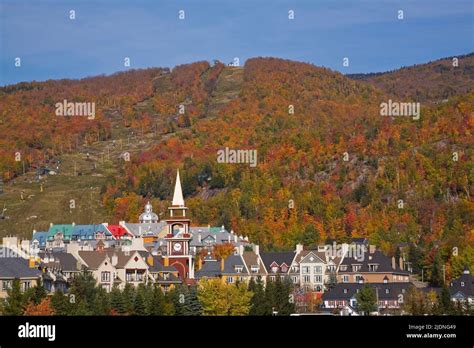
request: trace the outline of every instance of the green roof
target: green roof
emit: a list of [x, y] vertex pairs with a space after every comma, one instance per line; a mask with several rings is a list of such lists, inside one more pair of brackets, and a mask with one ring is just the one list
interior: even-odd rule
[[71, 239], [73, 234], [74, 226], [71, 224], [55, 224], [50, 227], [47, 235], [48, 239], [52, 239], [57, 232], [59, 232], [63, 233], [64, 239]]

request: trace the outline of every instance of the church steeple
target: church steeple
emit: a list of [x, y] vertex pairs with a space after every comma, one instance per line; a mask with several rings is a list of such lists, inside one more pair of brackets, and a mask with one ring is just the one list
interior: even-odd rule
[[178, 168], [176, 179], [174, 193], [173, 197], [172, 206], [180, 207], [184, 207], [184, 202], [181, 185], [180, 181], [179, 170]]

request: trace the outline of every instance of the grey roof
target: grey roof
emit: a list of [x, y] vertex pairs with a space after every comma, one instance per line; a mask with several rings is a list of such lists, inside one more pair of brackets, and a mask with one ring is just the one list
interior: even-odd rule
[[[368, 285], [377, 290], [379, 300], [398, 300], [400, 294], [406, 293], [408, 289], [414, 285], [408, 282], [398, 282], [396, 283], [368, 283]], [[337, 283], [335, 287], [329, 290], [323, 294], [323, 300], [349, 300], [357, 294], [357, 291], [364, 287], [367, 284], [355, 283]]]
[[8, 278], [12, 279], [17, 278], [39, 278], [42, 273], [36, 268], [29, 268], [29, 260], [24, 259], [19, 257], [2, 257], [0, 260], [0, 278]]
[[[241, 236], [239, 236], [226, 230], [221, 228], [209, 227], [190, 227], [190, 234], [192, 235], [192, 239], [190, 242], [190, 246], [205, 246], [205, 240], [211, 240], [211, 245], [216, 244], [222, 244], [230, 242], [236, 246], [241, 245], [247, 245], [250, 243]], [[201, 241], [199, 241], [199, 234], [201, 237]]]
[[[224, 274], [247, 275], [249, 274], [245, 267], [244, 261], [240, 255], [230, 255], [224, 262], [224, 270], [221, 270], [221, 261], [215, 260], [206, 260], [203, 264], [201, 269], [196, 272], [196, 278], [209, 277], [217, 277]], [[234, 266], [242, 266], [243, 268], [241, 273], [237, 273]]]
[[465, 298], [470, 297], [474, 297], [474, 277], [470, 273], [468, 269], [465, 269], [463, 274], [457, 279], [451, 281], [449, 290], [452, 296], [453, 296], [459, 293]]
[[[354, 257], [345, 257], [340, 265], [348, 265], [346, 272], [340, 269], [340, 273], [353, 273], [351, 266], [353, 264], [361, 265], [360, 270], [356, 273], [365, 273], [363, 272], [372, 273], [380, 273], [384, 272], [389, 273], [405, 274], [407, 275], [410, 273], [399, 268], [398, 260], [396, 260], [395, 265], [395, 270], [392, 266], [392, 259], [384, 254], [379, 250], [375, 250], [375, 252], [371, 254], [367, 251], [363, 256], [363, 260], [358, 260]], [[369, 264], [378, 264], [377, 272], [369, 271]]]
[[[46, 253], [40, 253], [37, 255], [41, 258], [43, 265], [49, 268], [60, 269], [61, 271], [70, 272], [79, 271], [80, 269], [78, 266], [79, 262], [72, 254], [64, 252], [52, 253], [44, 252]], [[47, 257], [49, 262], [45, 262]]]
[[165, 226], [167, 225], [166, 221], [159, 221], [161, 222], [153, 223], [124, 223], [124, 225], [134, 236], [147, 235], [147, 234], [154, 235], [158, 235], [158, 233], [162, 231]]
[[260, 253], [261, 258], [265, 266], [267, 271], [269, 272], [271, 268], [271, 263], [275, 262], [280, 266], [284, 263], [289, 267], [291, 266], [296, 254], [295, 254], [294, 250], [290, 252], [264, 252]]

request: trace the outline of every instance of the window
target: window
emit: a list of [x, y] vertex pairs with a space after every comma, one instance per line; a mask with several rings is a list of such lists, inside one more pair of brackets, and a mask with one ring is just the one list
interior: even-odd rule
[[26, 281], [23, 283], [23, 287], [24, 291], [28, 290], [30, 288], [31, 284], [31, 283], [30, 281]]
[[258, 264], [257, 266], [253, 265], [252, 267], [251, 265], [251, 272], [254, 273], [258, 273], [259, 269], [259, 268]]
[[310, 283], [310, 276], [309, 275], [305, 275], [303, 278], [303, 282], [306, 283]]
[[375, 272], [375, 270], [376, 272], [378, 268], [378, 264], [369, 264], [369, 271]]
[[235, 266], [235, 269], [236, 273], [242, 273], [243, 269], [243, 266]]
[[341, 271], [347, 271], [347, 265], [341, 265], [340, 268]]
[[315, 266], [314, 269], [314, 273], [320, 274], [321, 272], [322, 274], [322, 266]]
[[101, 272], [101, 281], [104, 282], [110, 282], [110, 272]]
[[296, 276], [292, 276], [292, 282], [295, 284], [299, 283], [298, 282], [298, 277]]
[[227, 278], [227, 283], [232, 284], [233, 282], [233, 277], [229, 276]]
[[347, 294], [348, 293], [348, 289], [344, 288], [346, 289], [343, 289], [344, 294]]
[[389, 288], [388, 290], [387, 288], [385, 291], [386, 294], [389, 294], [390, 292]]
[[291, 266], [292, 272], [299, 272], [299, 270], [298, 266], [293, 266], [292, 268]]
[[361, 275], [355, 275], [354, 278], [355, 282], [360, 282], [364, 280], [363, 276]]
[[277, 273], [278, 271], [278, 266], [274, 266], [270, 269], [272, 269], [272, 273]]
[[281, 272], [283, 273], [287, 273], [288, 269], [289, 268], [285, 265], [282, 265], [281, 268]]
[[126, 281], [128, 282], [132, 281], [132, 273], [126, 273]]
[[463, 282], [461, 282], [461, 287], [464, 287], [465, 285], [465, 283]]
[[321, 275], [317, 275], [315, 276], [314, 277], [314, 282], [317, 283], [322, 283], [322, 277]]
[[359, 271], [361, 269], [361, 265], [352, 265], [352, 271], [355, 272]]
[[348, 283], [349, 281], [349, 276], [348, 275], [344, 275], [342, 278], [344, 283]]
[[5, 290], [10, 289], [12, 284], [11, 281], [7, 280], [4, 280], [3, 283], [2, 289]]
[[322, 287], [319, 285], [318, 284], [315, 288], [315, 289], [317, 292], [321, 292], [322, 291]]
[[309, 274], [310, 272], [310, 267], [306, 266], [302, 267], [302, 273], [305, 274]]

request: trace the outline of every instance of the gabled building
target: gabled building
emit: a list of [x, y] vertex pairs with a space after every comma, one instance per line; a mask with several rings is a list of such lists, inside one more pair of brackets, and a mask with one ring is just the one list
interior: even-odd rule
[[[0, 257], [0, 298], [7, 298], [7, 290], [11, 288], [14, 279], [19, 279], [20, 283], [20, 290], [25, 291], [32, 287], [36, 286], [42, 275], [41, 271], [37, 267], [33, 259], [28, 260], [20, 257]], [[0, 255], [13, 255], [15, 251], [8, 250], [4, 247], [0, 247]]]
[[209, 278], [221, 278], [225, 283], [232, 284], [238, 282], [245, 282], [249, 280], [250, 273], [241, 254], [233, 254], [225, 259], [219, 260], [214, 259], [210, 256], [205, 258], [202, 262], [202, 266], [196, 271], [196, 279]]
[[39, 265], [43, 271], [43, 283], [46, 290], [52, 292], [59, 290], [63, 292], [67, 291], [71, 282], [74, 277], [82, 272], [82, 265], [80, 261], [75, 258], [72, 254], [64, 252], [52, 253], [54, 252], [42, 252], [37, 255], [40, 259]]
[[290, 268], [296, 256], [296, 253], [292, 251], [288, 252], [262, 252], [260, 255], [263, 262], [268, 279], [272, 281], [276, 281], [276, 277], [280, 277], [281, 279], [290, 278]]
[[292, 265], [293, 268], [298, 266], [299, 274], [297, 275], [293, 275], [292, 278], [293, 283], [298, 285], [307, 291], [323, 292], [325, 288], [325, 284], [327, 280], [326, 269], [327, 264], [326, 261], [326, 256], [324, 251], [312, 250], [300, 250], [296, 255], [295, 259]]
[[401, 258], [397, 264], [394, 257], [392, 258], [385, 255], [379, 250], [376, 249], [375, 246], [369, 246], [364, 253], [358, 256], [351, 256], [349, 250], [345, 255], [339, 267], [338, 274], [338, 283], [358, 283], [362, 280], [367, 283], [402, 282], [409, 282], [409, 272], [403, 270], [403, 261]]
[[470, 273], [470, 269], [466, 266], [464, 270], [462, 275], [458, 278], [454, 280], [452, 280], [450, 284], [449, 289], [451, 296], [452, 301], [460, 302], [464, 303], [467, 302], [470, 304], [474, 304], [474, 277]]
[[[323, 302], [323, 307], [326, 309], [334, 309], [342, 313], [339, 314], [350, 314], [356, 312], [357, 306], [357, 295], [364, 286], [364, 283], [338, 283], [331, 289], [323, 294], [322, 298]], [[373, 283], [369, 284], [375, 291], [378, 304], [378, 311], [393, 310], [399, 310], [403, 303], [404, 297], [408, 290], [413, 285], [408, 282], [400, 282], [396, 283]]]
[[162, 257], [150, 254], [146, 255], [146, 261], [149, 267], [148, 271], [149, 275], [152, 280], [154, 284], [158, 285], [162, 290], [166, 292], [183, 283], [183, 282], [178, 276], [178, 272], [176, 268], [172, 266], [164, 266]]
[[46, 249], [61, 249], [65, 248], [65, 244], [69, 243], [72, 239], [73, 232], [75, 223], [69, 224], [53, 224], [51, 223], [48, 231]]

